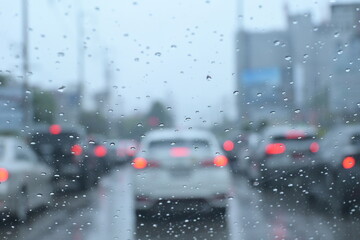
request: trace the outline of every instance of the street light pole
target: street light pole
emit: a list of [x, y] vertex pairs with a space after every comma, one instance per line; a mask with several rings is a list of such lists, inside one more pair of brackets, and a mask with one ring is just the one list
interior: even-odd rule
[[28, 79], [29, 67], [28, 46], [28, 0], [22, 0], [22, 36], [23, 40], [22, 47], [22, 58], [23, 62], [22, 62], [23, 84], [23, 120], [24, 127], [30, 123], [30, 118], [29, 120], [30, 114], [29, 103], [29, 99], [27, 95], [28, 89]]

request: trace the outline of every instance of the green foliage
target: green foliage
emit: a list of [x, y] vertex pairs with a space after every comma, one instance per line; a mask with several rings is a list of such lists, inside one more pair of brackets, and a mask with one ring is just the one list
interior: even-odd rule
[[54, 97], [51, 92], [45, 91], [36, 88], [32, 90], [34, 113], [34, 119], [36, 123], [43, 123], [50, 124], [54, 123], [54, 118], [55, 102]]
[[8, 85], [8, 84], [11, 80], [11, 76], [2, 74], [0, 74], [0, 87], [2, 87]]
[[[147, 123], [150, 127], [155, 128], [161, 127], [163, 125], [163, 127], [173, 127], [173, 120], [171, 114], [166, 109], [166, 108], [161, 102], [157, 101], [155, 102], [154, 102], [148, 114], [147, 115]], [[161, 126], [158, 125], [162, 124]]]
[[96, 134], [107, 135], [109, 131], [109, 123], [104, 116], [103, 116], [97, 112], [93, 112], [89, 111], [90, 112], [83, 112], [80, 114], [80, 118], [79, 123], [84, 126], [87, 130], [88, 134]]

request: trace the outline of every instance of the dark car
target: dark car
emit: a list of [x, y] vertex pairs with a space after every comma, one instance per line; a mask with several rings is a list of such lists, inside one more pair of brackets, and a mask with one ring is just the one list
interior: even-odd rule
[[257, 152], [252, 161], [251, 176], [255, 182], [266, 188], [270, 186], [294, 186], [299, 187], [302, 191], [306, 190], [310, 180], [309, 176], [313, 175], [314, 167], [317, 163], [316, 156], [319, 149], [319, 145], [316, 139], [317, 134], [316, 129], [310, 127], [294, 126], [296, 127], [286, 126], [276, 126], [265, 129], [259, 140]]
[[95, 179], [94, 170], [96, 166], [91, 164], [92, 163], [85, 158], [84, 149], [86, 139], [84, 130], [78, 126], [70, 126], [53, 125], [49, 126], [44, 126], [36, 127], [28, 137], [31, 146], [35, 151], [47, 164], [51, 166], [54, 171], [54, 181], [55, 187], [58, 191], [62, 191], [66, 189], [87, 189], [94, 183]]
[[97, 176], [97, 178], [109, 172], [111, 167], [110, 164], [110, 158], [109, 149], [111, 147], [107, 145], [111, 144], [106, 142], [101, 136], [89, 136], [88, 139], [85, 151], [85, 154], [87, 161], [91, 162], [95, 169], [94, 172]]
[[331, 129], [325, 136], [321, 143], [320, 160], [323, 165], [323, 169], [322, 173], [324, 177], [323, 181], [316, 182], [317, 189], [313, 191], [313, 195], [319, 200], [325, 200], [332, 209], [335, 214], [345, 215], [349, 213], [351, 208], [360, 198], [360, 187], [359, 183], [360, 177], [360, 125], [354, 125], [352, 126], [341, 126]]
[[232, 172], [236, 174], [245, 174], [246, 172], [246, 162], [248, 158], [249, 152], [248, 134], [239, 133], [232, 136], [227, 137], [222, 143], [222, 147], [226, 156], [229, 160], [229, 164]]

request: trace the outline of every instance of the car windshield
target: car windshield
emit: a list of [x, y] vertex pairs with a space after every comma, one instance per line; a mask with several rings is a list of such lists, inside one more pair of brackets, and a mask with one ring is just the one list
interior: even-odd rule
[[2, 0], [0, 7], [0, 239], [16, 240], [73, 239], [89, 240], [212, 239], [216, 240], [259, 239], [355, 239], [360, 238], [360, 42], [360, 0], [105, 0]]

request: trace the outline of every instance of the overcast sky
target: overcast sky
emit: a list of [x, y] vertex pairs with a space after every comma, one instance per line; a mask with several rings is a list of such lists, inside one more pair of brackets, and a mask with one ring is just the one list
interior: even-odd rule
[[[132, 114], [134, 110], [145, 111], [151, 101], [159, 99], [165, 102], [167, 106], [172, 107], [180, 124], [188, 117], [192, 117], [197, 125], [205, 118], [208, 124], [221, 119], [221, 109], [229, 116], [235, 116], [234, 93], [236, 90], [234, 77], [235, 69], [235, 55], [234, 39], [237, 28], [243, 23], [246, 29], [254, 31], [265, 31], [273, 29], [284, 29], [286, 25], [284, 12], [286, 0], [248, 0], [244, 2], [233, 0], [194, 0], [190, 1], [178, 0], [158, 0], [146, 1], [142, 0], [104, 1], [87, 0], [82, 2], [70, 0], [30, 0], [30, 43], [31, 84], [49, 88], [57, 88], [65, 86], [65, 92], [74, 88], [77, 80], [77, 22], [79, 10], [84, 14], [84, 40], [87, 48], [85, 52], [87, 107], [93, 107], [89, 96], [104, 88], [104, 65], [108, 66], [112, 76], [113, 114]], [[8, 1], [0, 0], [0, 34], [2, 38], [0, 48], [0, 70], [9, 71], [15, 76], [21, 76], [21, 0]], [[287, 4], [291, 12], [302, 12], [311, 11], [317, 23], [328, 17], [328, 0], [307, 1], [293, 0]]]

